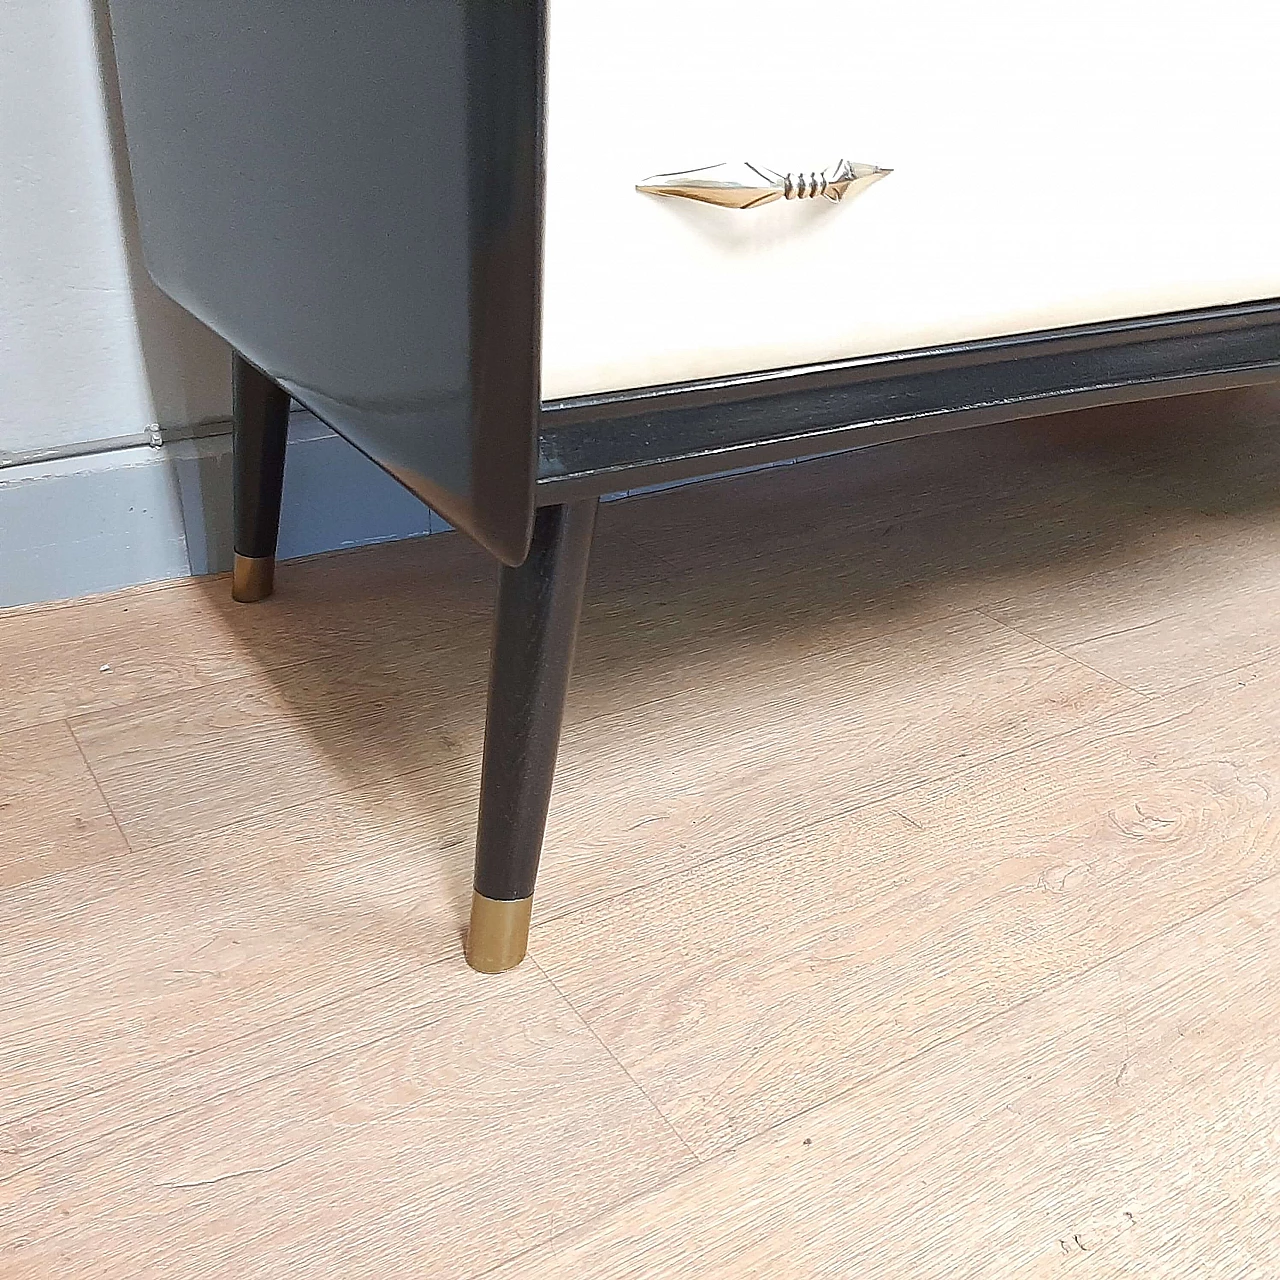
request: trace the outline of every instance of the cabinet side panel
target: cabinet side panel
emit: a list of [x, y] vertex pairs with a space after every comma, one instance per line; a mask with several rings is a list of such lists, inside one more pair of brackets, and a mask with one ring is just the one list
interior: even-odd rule
[[[540, 113], [537, 41], [508, 35], [535, 73], [523, 80], [491, 76], [476, 55], [476, 22], [490, 21], [480, 0], [384, 0], [356, 5], [346, 0], [110, 0], [132, 172], [148, 270], [164, 289], [402, 482], [508, 562], [521, 560], [527, 547], [537, 398], [536, 366], [516, 358], [483, 370], [475, 343], [498, 292], [476, 283], [494, 215], [470, 175], [485, 164], [519, 172], [537, 200], [541, 157], [516, 156], [511, 148], [534, 146], [536, 132], [497, 138], [476, 126], [477, 104], [519, 120]], [[537, 344], [537, 278], [503, 279], [507, 340]], [[495, 422], [476, 394], [500, 375], [530, 410]]]

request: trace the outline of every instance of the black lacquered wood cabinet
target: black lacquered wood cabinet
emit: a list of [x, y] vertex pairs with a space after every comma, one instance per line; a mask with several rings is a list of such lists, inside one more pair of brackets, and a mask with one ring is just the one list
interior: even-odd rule
[[1272, 379], [1280, 368], [1280, 115], [1272, 86], [1280, 12], [1263, 0], [1200, 6], [1090, 0], [1068, 7], [983, 0], [970, 4], [656, 0], [640, 8], [580, 0], [109, 0], [146, 264], [159, 285], [235, 347], [237, 598], [253, 600], [271, 591], [289, 396], [297, 399], [501, 560], [469, 958], [478, 969], [508, 969], [523, 956], [597, 500], [610, 491], [1001, 419]]

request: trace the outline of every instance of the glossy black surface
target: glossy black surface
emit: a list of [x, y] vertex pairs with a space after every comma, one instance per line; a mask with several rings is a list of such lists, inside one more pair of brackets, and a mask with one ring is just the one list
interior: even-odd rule
[[375, 0], [357, 7], [344, 0], [110, 0], [132, 167], [148, 265], [157, 282], [348, 439], [509, 565], [520, 562], [528, 546], [534, 502], [545, 504], [775, 460], [821, 454], [953, 427], [1271, 378], [1280, 363], [1280, 329], [1274, 300], [544, 404], [539, 411], [545, 3], [500, 4], [487, 0]]
[[273, 557], [276, 552], [284, 474], [290, 404], [288, 393], [237, 354], [233, 359], [234, 552], [251, 558]]
[[507, 563], [523, 560], [532, 525], [540, 337], [544, 5], [457, 0], [109, 0], [132, 174], [148, 269], [159, 285], [339, 432]]
[[504, 902], [532, 897], [543, 839], [597, 507], [595, 498], [569, 505], [545, 507], [538, 511], [529, 555], [521, 566], [502, 570], [492, 652], [474, 887], [484, 897]]
[[1273, 380], [1280, 376], [1280, 301], [1259, 302], [1027, 334], [812, 366], [547, 403], [543, 405], [537, 501], [555, 502], [647, 484], [712, 474], [747, 465], [830, 453], [948, 429], [1093, 406]]

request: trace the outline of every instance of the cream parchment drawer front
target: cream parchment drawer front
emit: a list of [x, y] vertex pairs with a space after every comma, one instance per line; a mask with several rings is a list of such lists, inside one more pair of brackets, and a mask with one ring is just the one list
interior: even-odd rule
[[[1280, 2], [1276, 0], [968, 0], [644, 0], [551, 0], [543, 395], [548, 398], [678, 381], [1280, 295]], [[654, 174], [743, 160], [779, 171], [823, 169], [841, 158], [889, 167], [893, 173], [844, 202], [780, 201], [745, 212], [638, 193], [635, 185]]]

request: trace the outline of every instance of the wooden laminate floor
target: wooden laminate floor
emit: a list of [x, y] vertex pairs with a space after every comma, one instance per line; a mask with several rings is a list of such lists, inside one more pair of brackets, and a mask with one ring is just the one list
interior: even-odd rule
[[462, 964], [493, 571], [461, 538], [433, 538], [282, 566], [274, 600], [234, 607], [220, 578], [0, 614], [0, 1276], [1002, 1277], [1280, 1276], [1280, 391], [1245, 391], [958, 434], [609, 504], [602, 513], [528, 962], [514, 974], [484, 979]]

